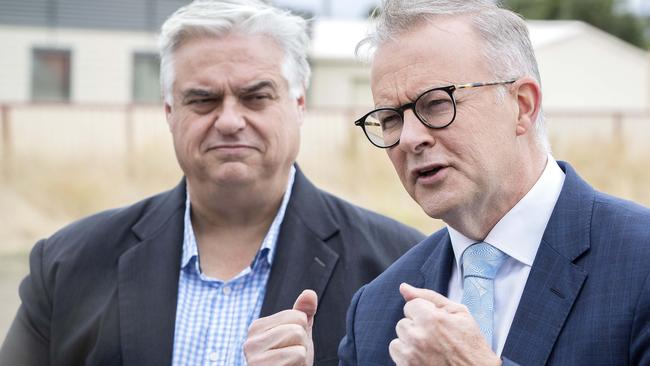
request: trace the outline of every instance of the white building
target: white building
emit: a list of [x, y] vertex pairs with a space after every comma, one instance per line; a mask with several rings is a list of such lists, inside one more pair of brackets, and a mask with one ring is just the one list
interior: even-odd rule
[[[77, 148], [89, 147], [94, 151], [128, 151], [145, 139], [168, 137], [160, 103], [156, 32], [164, 19], [187, 0], [114, 0], [109, 3], [98, 0], [33, 0], [22, 2], [0, 0], [0, 106], [11, 121], [11, 128], [2, 127], [3, 140], [11, 141], [13, 150], [52, 153], [52, 135], [64, 135], [71, 154], [76, 154]], [[587, 131], [607, 137], [612, 134], [611, 122], [621, 112], [626, 122], [635, 119], [630, 113], [642, 114], [646, 126], [650, 100], [650, 58], [647, 53], [585, 23], [576, 21], [530, 21], [529, 25], [542, 76], [545, 109], [552, 125], [557, 127], [550, 132], [562, 137], [579, 132], [582, 137]], [[308, 98], [311, 120], [322, 122], [308, 124], [314, 136], [327, 135], [345, 145], [359, 134], [350, 124], [359, 114], [372, 107], [368, 66], [356, 60], [354, 53], [356, 43], [366, 35], [369, 25], [366, 21], [319, 19], [312, 24], [312, 42], [310, 57], [313, 73]], [[129, 104], [157, 104], [152, 108], [138, 108], [133, 114]], [[650, 137], [634, 132], [630, 138], [645, 139]], [[568, 115], [575, 123], [557, 123]], [[592, 127], [595, 120], [603, 121], [600, 130]], [[591, 122], [587, 127], [575, 121]], [[84, 137], [75, 133], [80, 129], [84, 130]], [[67, 127], [71, 133], [60, 132]], [[619, 129], [613, 133], [623, 136]]]
[[11, 102], [62, 102], [106, 104], [121, 104], [137, 101], [145, 102], [158, 100], [158, 63], [156, 37], [154, 33], [129, 31], [77, 29], [69, 28], [52, 30], [44, 27], [16, 26], [0, 25], [0, 42], [3, 46], [3, 51], [0, 57], [0, 103]]
[[[588, 109], [602, 111], [635, 110], [648, 110], [650, 101], [650, 58], [646, 52], [583, 22], [577, 21], [529, 21], [531, 39], [538, 60], [544, 91], [544, 106], [550, 111]], [[314, 71], [310, 95], [312, 106], [325, 107], [372, 106], [372, 100], [369, 91], [369, 69], [354, 59], [355, 44], [367, 33], [368, 23], [360, 21], [321, 20], [314, 25], [311, 57]]]
[[0, 103], [13, 102], [43, 102], [108, 103], [151, 102], [160, 100], [156, 79], [158, 72], [156, 33], [164, 19], [190, 0], [34, 0], [22, 1], [10, 0], [0, 0], [0, 43], [2, 47], [0, 54]]
[[[6, 5], [13, 0], [0, 1], [0, 37], [3, 50], [0, 56], [0, 103], [55, 101], [82, 103], [118, 104], [159, 101], [156, 31], [163, 19], [179, 6], [187, 2], [179, 0], [120, 1], [109, 6], [98, 0], [60, 2], [56, 12], [38, 12], [24, 4]], [[647, 53], [585, 23], [577, 21], [530, 21], [529, 25], [542, 76], [545, 107], [549, 110], [583, 109], [614, 110], [646, 110], [650, 101], [650, 60]], [[354, 54], [355, 45], [368, 31], [368, 22], [321, 19], [312, 24], [313, 39], [310, 59], [313, 69], [312, 87], [307, 98], [311, 107], [343, 108], [371, 106], [368, 68], [356, 60]], [[47, 7], [51, 0], [33, 0]]]

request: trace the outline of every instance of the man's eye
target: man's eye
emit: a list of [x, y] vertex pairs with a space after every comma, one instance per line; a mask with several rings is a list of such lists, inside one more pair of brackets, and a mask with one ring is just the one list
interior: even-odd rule
[[259, 101], [268, 100], [272, 99], [272, 96], [269, 94], [264, 93], [260, 93], [258, 94], [253, 94], [245, 97], [245, 99], [253, 101]]
[[434, 108], [447, 107], [451, 102], [451, 100], [447, 99], [436, 99], [434, 100], [429, 100], [424, 107], [430, 109]]
[[393, 116], [389, 116], [382, 118], [381, 123], [383, 130], [395, 128], [397, 124], [401, 123], [401, 118], [397, 115], [391, 115]]
[[194, 113], [203, 114], [209, 113], [211, 111], [216, 107], [218, 103], [218, 99], [214, 98], [197, 98], [195, 99], [190, 99], [187, 103], [187, 107], [191, 109]]
[[246, 95], [242, 97], [243, 104], [252, 109], [261, 109], [267, 106], [274, 98], [272, 94], [266, 93], [253, 93], [255, 94]]
[[188, 103], [191, 104], [198, 105], [208, 103], [212, 101], [212, 99], [208, 99], [204, 98], [205, 99], [198, 99], [192, 100]]

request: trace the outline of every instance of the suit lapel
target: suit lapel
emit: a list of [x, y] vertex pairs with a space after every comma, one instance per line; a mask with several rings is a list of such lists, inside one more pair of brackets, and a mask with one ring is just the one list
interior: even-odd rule
[[435, 240], [440, 242], [436, 245], [431, 254], [420, 270], [424, 279], [424, 288], [433, 290], [440, 294], [447, 296], [448, 292], [448, 287], [454, 261], [453, 251], [450, 238], [448, 233], [445, 229], [444, 236], [437, 240]]
[[282, 310], [290, 309], [297, 297], [303, 289], [311, 289], [315, 291], [320, 300], [340, 255], [327, 245], [327, 240], [336, 234], [340, 230], [319, 192], [306, 178], [297, 167], [292, 194], [284, 218], [279, 235], [271, 272], [267, 286], [265, 299], [261, 311], [261, 317], [267, 316]]
[[172, 359], [176, 304], [178, 288], [178, 282], [183, 236], [183, 220], [185, 196], [185, 186], [183, 182], [164, 198], [160, 204], [152, 208], [132, 229], [140, 241], [119, 258], [118, 292], [123, 365], [160, 365], [171, 364]]
[[522, 362], [527, 365], [541, 365], [546, 363], [570, 312], [588, 275], [584, 270], [572, 263], [589, 250], [590, 243], [589, 238], [594, 192], [575, 172], [568, 164], [558, 162], [566, 174], [564, 185], [556, 206], [545, 231], [506, 341], [502, 355], [516, 362]]

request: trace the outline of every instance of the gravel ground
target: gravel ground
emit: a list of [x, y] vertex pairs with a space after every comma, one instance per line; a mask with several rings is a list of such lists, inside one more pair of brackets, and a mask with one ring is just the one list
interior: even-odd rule
[[8, 254], [0, 255], [0, 338], [3, 342], [19, 305], [18, 287], [21, 281], [28, 272], [28, 253], [22, 254]]

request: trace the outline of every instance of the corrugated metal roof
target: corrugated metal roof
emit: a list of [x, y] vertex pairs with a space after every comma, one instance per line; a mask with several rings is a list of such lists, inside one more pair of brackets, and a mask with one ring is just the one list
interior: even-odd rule
[[174, 11], [181, 6], [187, 4], [191, 0], [47, 0], [0, 0], [0, 24], [12, 25], [39, 26], [58, 28], [78, 28], [124, 30], [153, 31], [158, 30], [163, 21]]

